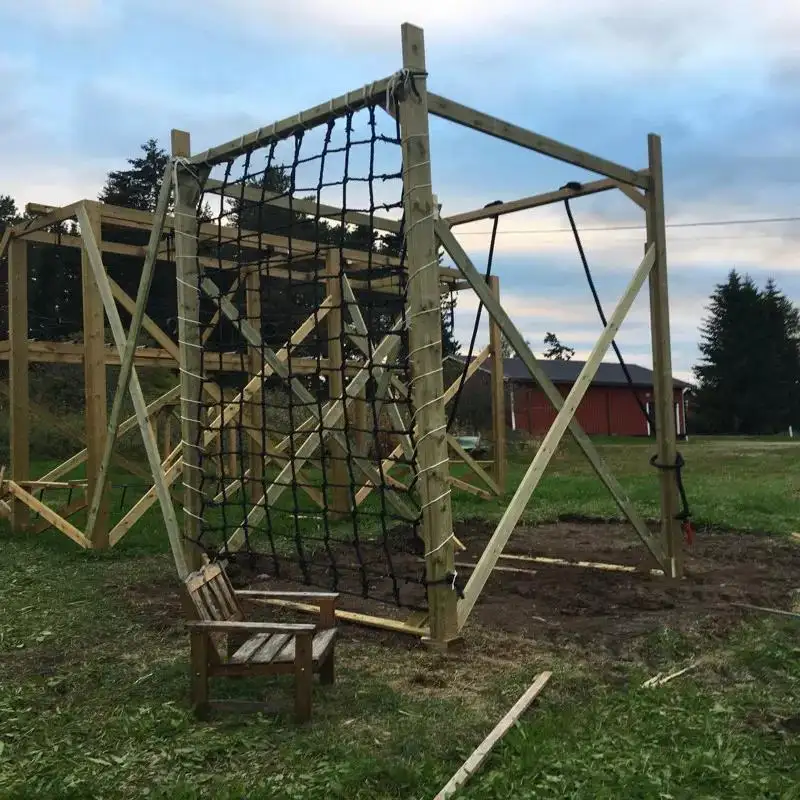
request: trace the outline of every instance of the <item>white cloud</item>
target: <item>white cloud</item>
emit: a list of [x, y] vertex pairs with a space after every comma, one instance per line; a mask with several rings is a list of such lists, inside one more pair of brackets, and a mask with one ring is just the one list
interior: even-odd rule
[[[518, 55], [531, 54], [530, 42], [547, 43], [549, 52], [559, 52], [560, 58], [587, 63], [601, 57], [603, 72], [622, 72], [634, 65], [640, 72], [669, 63], [672, 70], [715, 68], [745, 63], [755, 54], [791, 52], [800, 28], [800, 6], [781, 0], [760, 0], [756, 14], [751, 0], [711, 0], [701, 5], [689, 0], [644, 5], [637, 0], [563, 0], [557, 4], [546, 0], [436, 0], [408, 0], [401, 6], [367, 0], [298, 0], [279, 4], [269, 0], [207, 0], [203, 10], [185, 0], [176, 5], [206, 16], [218, 26], [228, 21], [251, 37], [273, 37], [276, 29], [318, 41], [359, 40], [364, 47], [399, 45], [399, 25], [407, 20], [424, 28], [428, 46], [435, 52], [437, 47], [459, 48], [464, 59], [488, 63], [493, 56], [502, 57], [507, 48], [519, 48]], [[462, 45], [482, 40], [482, 47], [477, 51]]]
[[104, 27], [120, 19], [124, 11], [124, 3], [107, 0], [27, 0], [20, 2], [13, 0], [0, 0], [0, 14], [10, 16], [12, 20], [46, 26], [58, 32], [71, 31], [76, 29], [97, 28]]

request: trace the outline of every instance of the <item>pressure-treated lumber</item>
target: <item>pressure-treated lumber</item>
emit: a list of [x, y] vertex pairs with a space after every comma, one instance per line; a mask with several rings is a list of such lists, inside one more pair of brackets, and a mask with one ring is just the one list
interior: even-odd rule
[[[530, 372], [554, 408], [559, 411], [564, 404], [564, 398], [549, 378], [519, 331], [501, 305], [490, 291], [486, 283], [446, 224], [440, 220], [436, 222], [437, 235], [445, 249], [455, 262]], [[569, 423], [569, 431], [593, 468], [658, 564], [662, 564], [664, 557], [660, 541], [652, 536], [646, 524], [576, 419], [572, 418]]]
[[560, 142], [530, 131], [508, 122], [460, 104], [435, 94], [429, 93], [429, 109], [432, 114], [559, 160], [631, 185], [646, 188], [648, 182], [639, 172]]
[[447, 800], [455, 795], [458, 791], [480, 767], [489, 755], [492, 749], [518, 720], [544, 688], [553, 674], [549, 670], [540, 674], [526, 691], [464, 763], [455, 774], [435, 797], [434, 800]]
[[[14, 480], [29, 478], [30, 462], [30, 427], [28, 361], [28, 261], [27, 244], [24, 240], [12, 239], [9, 246], [8, 275], [10, 358], [10, 450], [11, 464], [10, 477]], [[14, 529], [22, 529], [28, 524], [30, 517], [26, 505], [17, 499], [11, 505], [11, 524]]]
[[519, 211], [541, 207], [573, 198], [591, 195], [612, 190], [618, 188], [623, 191], [622, 186], [627, 186], [609, 178], [605, 178], [595, 181], [581, 184], [579, 188], [564, 188], [523, 198], [448, 216], [443, 219], [452, 227]]
[[402, 143], [404, 174], [404, 200], [408, 273], [408, 314], [413, 323], [409, 327], [409, 350], [411, 354], [412, 394], [414, 404], [420, 493], [423, 513], [422, 536], [426, 550], [425, 556], [431, 643], [438, 647], [445, 647], [458, 636], [456, 594], [447, 578], [454, 570], [454, 536], [449, 478], [441, 346], [441, 309], [438, 290], [439, 281], [436, 239], [433, 224], [435, 205], [432, 189], [424, 38], [422, 29], [406, 23], [401, 28], [404, 69], [414, 74], [415, 91], [406, 90], [398, 106]]
[[[506, 432], [505, 409], [505, 372], [502, 342], [502, 331], [490, 314], [489, 327], [491, 355], [491, 403], [493, 442], [494, 474], [498, 494], [502, 494], [505, 489], [506, 473]], [[500, 293], [499, 280], [498, 276], [489, 276], [489, 287], [496, 299], [500, 302]]]
[[96, 204], [90, 204], [87, 209], [80, 203], [77, 208], [82, 231], [82, 250], [81, 254], [82, 284], [85, 407], [85, 436], [87, 452], [88, 497], [97, 497], [91, 534], [89, 538], [94, 548], [103, 549], [108, 547], [109, 504], [102, 485], [101, 475], [108, 421], [107, 396], [107, 374], [105, 360], [105, 319], [102, 298], [96, 275], [92, 268], [88, 242], [90, 234], [95, 241], [101, 240], [101, 219]]
[[603, 358], [652, 268], [654, 260], [654, 250], [651, 246], [609, 319], [607, 325], [598, 339], [568, 395], [505, 511], [464, 590], [464, 596], [459, 602], [458, 614], [460, 627], [465, 623], [490, 575], [554, 453], [574, 416], [581, 401], [589, 387]]
[[[189, 571], [180, 534], [180, 530], [169, 490], [165, 480], [157, 443], [147, 413], [147, 406], [135, 369], [132, 369], [130, 379], [130, 392], [157, 494], [161, 505], [165, 525], [177, 571], [182, 580]], [[86, 252], [106, 313], [115, 342], [122, 358], [126, 345], [126, 338], [118, 310], [111, 291], [107, 276], [86, 209], [82, 204], [78, 209], [77, 216], [82, 229]]]
[[394, 76], [390, 76], [277, 122], [195, 155], [190, 159], [192, 163], [209, 167], [234, 158], [256, 148], [267, 146], [296, 132], [304, 130], [326, 121], [334, 115], [340, 115], [345, 112], [357, 110], [369, 104], [385, 93]]
[[[199, 541], [202, 506], [200, 432], [202, 368], [200, 323], [199, 266], [197, 258], [197, 208], [201, 191], [201, 182], [196, 171], [178, 160], [175, 164], [174, 184], [175, 200], [175, 253], [178, 307], [178, 331], [181, 371], [181, 425], [184, 498], [183, 536], [186, 542]], [[187, 132], [173, 130], [171, 134], [172, 159], [187, 159], [190, 154], [190, 138]], [[183, 556], [190, 569], [200, 568], [200, 549], [186, 545]], [[201, 178], [206, 179], [208, 170], [203, 168]]]
[[[91, 491], [86, 527], [86, 535], [92, 541], [96, 525], [101, 517], [101, 509], [109, 470], [120, 424], [123, 406], [134, 370], [134, 357], [151, 288], [157, 254], [160, 244], [164, 220], [171, 196], [172, 180], [172, 169], [169, 163], [163, 175], [154, 216], [154, 221], [140, 278], [135, 307], [133, 308], [130, 326], [124, 348], [120, 354], [121, 365], [106, 434], [101, 462], [94, 476], [94, 485]], [[110, 279], [107, 279], [113, 295]]]
[[655, 262], [650, 277], [650, 309], [654, 375], [654, 400], [658, 463], [674, 469], [659, 469], [661, 500], [661, 535], [667, 562], [665, 566], [673, 578], [681, 578], [683, 570], [681, 526], [677, 517], [679, 501], [675, 470], [677, 454], [676, 431], [674, 411], [668, 287], [661, 142], [660, 137], [650, 133], [648, 137], [648, 148], [650, 175], [647, 191], [647, 206], [646, 217], [648, 246], [654, 248]]

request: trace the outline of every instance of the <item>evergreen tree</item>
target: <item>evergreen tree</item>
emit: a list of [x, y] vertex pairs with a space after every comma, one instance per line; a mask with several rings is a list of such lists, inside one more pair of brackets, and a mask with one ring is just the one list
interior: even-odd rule
[[797, 310], [777, 289], [773, 281], [769, 281], [764, 291], [760, 291], [749, 276], [742, 276], [735, 270], [731, 270], [725, 283], [717, 285], [710, 298], [709, 315], [701, 329], [701, 361], [694, 369], [698, 384], [695, 402], [699, 430], [706, 433], [727, 434], [763, 434], [781, 431], [796, 423], [798, 412], [798, 382], [800, 378], [800, 321]]
[[131, 168], [124, 170], [116, 170], [109, 172], [104, 187], [99, 196], [101, 202], [139, 210], [153, 212], [155, 209], [163, 175], [170, 157], [166, 151], [159, 147], [156, 139], [151, 138], [140, 146], [143, 156], [126, 160]]
[[555, 333], [547, 332], [543, 340], [548, 349], [544, 353], [544, 359], [569, 361], [574, 356], [575, 352], [574, 348], [563, 345], [558, 338]]

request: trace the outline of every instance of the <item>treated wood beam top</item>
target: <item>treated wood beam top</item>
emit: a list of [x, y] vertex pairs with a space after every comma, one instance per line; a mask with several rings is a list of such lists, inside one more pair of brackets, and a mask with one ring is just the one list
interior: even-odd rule
[[440, 117], [556, 159], [646, 190], [648, 181], [637, 171], [521, 127], [435, 94], [428, 93], [429, 112]]
[[395, 75], [377, 81], [284, 119], [192, 156], [189, 160], [191, 163], [211, 166], [230, 160], [251, 150], [268, 145], [277, 140], [286, 138], [295, 132], [311, 128], [347, 111], [354, 111], [369, 105], [374, 99], [384, 96]]

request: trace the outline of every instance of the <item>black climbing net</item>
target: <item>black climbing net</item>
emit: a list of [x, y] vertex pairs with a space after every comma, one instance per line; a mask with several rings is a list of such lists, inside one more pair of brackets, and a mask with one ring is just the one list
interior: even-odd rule
[[302, 583], [414, 608], [426, 606], [420, 504], [417, 494], [416, 444], [407, 327], [407, 275], [403, 245], [403, 188], [399, 122], [378, 106], [345, 112], [317, 128], [305, 129], [216, 166], [202, 188], [197, 224], [201, 338], [200, 440], [202, 505], [198, 545], [213, 559], [222, 557], [254, 576]]

